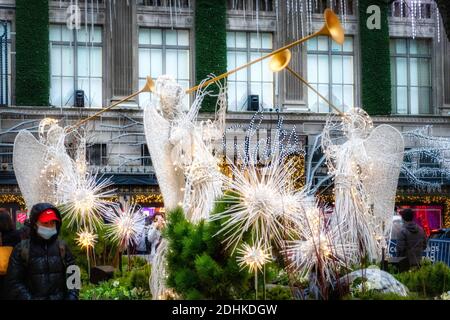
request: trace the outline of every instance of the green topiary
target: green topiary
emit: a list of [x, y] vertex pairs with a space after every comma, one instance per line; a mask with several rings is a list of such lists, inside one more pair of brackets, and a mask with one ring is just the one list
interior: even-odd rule
[[442, 262], [439, 262], [432, 264], [428, 262], [423, 264], [420, 268], [397, 274], [393, 274], [400, 282], [407, 286], [409, 290], [417, 293], [425, 297], [434, 297], [450, 290], [450, 267]]
[[[249, 289], [251, 275], [245, 270], [241, 271], [234, 256], [230, 256], [222, 243], [223, 237], [216, 235], [220, 228], [220, 221], [208, 222], [202, 221], [195, 225], [186, 220], [182, 209], [178, 208], [168, 215], [168, 223], [164, 232], [164, 236], [169, 242], [167, 257], [167, 270], [168, 274], [167, 285], [172, 288], [185, 299], [230, 299], [244, 296], [244, 292]], [[217, 210], [223, 210], [220, 206]]]
[[[211, 73], [217, 75], [227, 72], [227, 66], [226, 28], [226, 20], [227, 6], [225, 0], [197, 0], [195, 3], [195, 54], [196, 76], [197, 85]], [[217, 98], [208, 96], [203, 100], [201, 112], [214, 112]], [[216, 94], [219, 92], [216, 86], [210, 86], [211, 90]]]
[[16, 0], [16, 100], [16, 104], [28, 106], [48, 106], [50, 82], [49, 75], [49, 7], [48, 0]]
[[[391, 112], [391, 93], [389, 31], [388, 18], [388, 6], [386, 1], [380, 0], [359, 0], [359, 7], [360, 37], [361, 59], [361, 85], [362, 107], [369, 115], [389, 115]], [[367, 20], [370, 15], [366, 13], [367, 8], [372, 5], [376, 5], [380, 8], [381, 18], [381, 29], [368, 29], [367, 25]]]

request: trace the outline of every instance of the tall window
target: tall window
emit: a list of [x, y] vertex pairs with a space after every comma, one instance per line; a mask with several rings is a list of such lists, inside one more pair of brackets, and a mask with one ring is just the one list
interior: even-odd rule
[[[182, 87], [189, 88], [190, 71], [189, 32], [188, 30], [154, 29], [155, 28], [139, 28], [139, 86], [141, 89], [144, 85], [148, 75], [155, 79], [161, 75], [166, 74], [173, 76]], [[142, 93], [139, 97], [139, 103], [141, 107], [146, 105], [150, 102], [151, 96], [149, 93]], [[189, 101], [187, 95], [185, 103]]]
[[74, 106], [74, 90], [83, 90], [85, 98], [85, 105], [91, 107], [102, 107], [102, 31], [101, 27], [97, 27], [77, 30], [70, 30], [64, 25], [50, 25], [50, 32], [51, 56], [51, 82], [50, 103], [55, 106]]
[[[235, 111], [244, 111], [248, 109], [250, 95], [257, 95], [260, 108], [272, 108], [274, 103], [273, 98], [274, 92], [274, 77], [268, 65], [270, 59], [266, 59], [247, 68], [245, 68], [233, 74], [228, 77], [228, 110]], [[272, 51], [273, 42], [271, 33], [263, 33], [227, 32], [227, 69], [231, 70], [250, 61], [260, 57]]]
[[[348, 109], [354, 106], [354, 72], [353, 41], [353, 37], [346, 37], [343, 45], [339, 45], [326, 36], [320, 36], [307, 41], [307, 74], [308, 80], [312, 86], [339, 108], [343, 111]], [[316, 94], [312, 90], [308, 89], [308, 106], [311, 112], [330, 112], [330, 108], [327, 103]]]
[[431, 48], [430, 41], [425, 39], [391, 39], [390, 45], [391, 59], [391, 71], [392, 99], [393, 113], [400, 114], [428, 114], [432, 113], [431, 106]]
[[1, 85], [0, 90], [0, 105], [11, 105], [11, 61], [10, 57], [11, 47], [11, 42], [10, 31], [11, 25], [9, 21], [0, 21], [0, 81]]

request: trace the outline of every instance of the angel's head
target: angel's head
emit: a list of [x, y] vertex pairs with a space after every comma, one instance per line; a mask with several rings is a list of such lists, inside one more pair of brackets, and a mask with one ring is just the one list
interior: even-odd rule
[[159, 110], [166, 119], [172, 119], [176, 118], [179, 113], [183, 112], [183, 100], [185, 96], [185, 93], [182, 87], [176, 82], [174, 78], [168, 75], [162, 75], [156, 80], [155, 85], [155, 93], [159, 99], [159, 104], [158, 106]]

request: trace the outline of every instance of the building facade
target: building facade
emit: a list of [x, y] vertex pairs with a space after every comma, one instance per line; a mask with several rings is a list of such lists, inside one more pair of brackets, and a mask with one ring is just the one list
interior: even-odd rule
[[[198, 65], [202, 60], [196, 46], [196, 17], [201, 1], [189, 0], [94, 0], [37, 1], [48, 11], [48, 38], [41, 40], [48, 44], [48, 104], [23, 104], [20, 88], [22, 76], [17, 65], [22, 59], [16, 44], [20, 42], [20, 24], [27, 23], [16, 19], [24, 8], [23, 1], [0, 0], [1, 69], [0, 146], [0, 205], [16, 210], [25, 209], [12, 169], [12, 152], [14, 137], [20, 129], [27, 129], [36, 132], [39, 121], [45, 117], [59, 118], [64, 126], [88, 116], [142, 88], [148, 74], [154, 79], [163, 74], [171, 74], [185, 89], [196, 85]], [[346, 37], [343, 46], [337, 45], [324, 35], [292, 48], [291, 68], [304, 76], [313, 87], [344, 111], [355, 105], [364, 108], [363, 81], [366, 67], [361, 37], [364, 30], [360, 6], [367, 1], [345, 0], [298, 0], [286, 1], [264, 0], [216, 0], [209, 3], [226, 3], [226, 23], [221, 33], [225, 33], [226, 45], [215, 49], [217, 54], [225, 54], [228, 71], [320, 29], [324, 22], [322, 11], [329, 6], [341, 17]], [[450, 136], [450, 47], [434, 1], [423, 0], [418, 3], [398, 0], [389, 4], [387, 23], [389, 38], [384, 43], [389, 49], [389, 57], [391, 90], [386, 95], [391, 97], [389, 112], [373, 115], [374, 125], [388, 123], [403, 132], [430, 125], [429, 134], [445, 137]], [[246, 126], [257, 109], [264, 112], [264, 118], [258, 130], [258, 137], [273, 136], [279, 116], [283, 117], [285, 129], [295, 128], [301, 143], [306, 149], [321, 132], [330, 109], [319, 97], [286, 71], [275, 73], [269, 71], [267, 59], [229, 77], [227, 126], [235, 129], [227, 131], [225, 152], [232, 159], [235, 143], [243, 142]], [[136, 97], [103, 114], [86, 125], [89, 135], [87, 156], [90, 166], [113, 178], [119, 197], [131, 198], [145, 206], [162, 206], [143, 131], [142, 109], [153, 102], [150, 93], [142, 93]], [[431, 205], [441, 212], [441, 225], [450, 225], [450, 198], [449, 181], [444, 179], [442, 189], [438, 192], [424, 194], [400, 178], [398, 205]], [[204, 120], [213, 116], [210, 112], [202, 112], [199, 117]], [[193, 96], [186, 96], [186, 104], [193, 100]]]

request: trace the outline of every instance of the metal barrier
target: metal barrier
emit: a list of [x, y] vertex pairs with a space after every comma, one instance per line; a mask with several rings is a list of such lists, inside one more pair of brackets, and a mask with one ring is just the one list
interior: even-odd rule
[[[440, 261], [445, 263], [450, 267], [450, 240], [432, 239], [428, 239], [427, 247], [424, 251], [422, 255], [428, 258], [434, 263]], [[396, 249], [397, 241], [392, 239], [389, 245], [389, 252], [390, 256], [396, 257], [397, 253]]]

